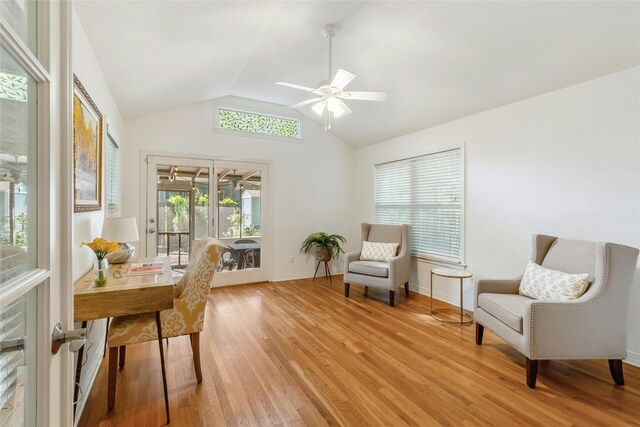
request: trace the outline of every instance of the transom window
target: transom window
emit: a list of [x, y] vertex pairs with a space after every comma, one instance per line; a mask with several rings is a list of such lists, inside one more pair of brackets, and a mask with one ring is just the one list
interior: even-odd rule
[[269, 135], [296, 139], [300, 138], [300, 122], [294, 119], [244, 111], [226, 108], [218, 108], [219, 127], [225, 129]]
[[412, 255], [455, 263], [463, 263], [463, 174], [462, 149], [450, 150], [392, 162], [375, 165], [375, 222], [386, 224], [411, 224]]

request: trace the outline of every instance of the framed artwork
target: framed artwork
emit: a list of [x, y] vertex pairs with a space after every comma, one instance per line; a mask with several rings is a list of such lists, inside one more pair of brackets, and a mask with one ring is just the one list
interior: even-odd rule
[[74, 212], [100, 211], [102, 204], [102, 132], [103, 120], [102, 115], [97, 107], [78, 78], [74, 74], [73, 121], [73, 153], [74, 187]]

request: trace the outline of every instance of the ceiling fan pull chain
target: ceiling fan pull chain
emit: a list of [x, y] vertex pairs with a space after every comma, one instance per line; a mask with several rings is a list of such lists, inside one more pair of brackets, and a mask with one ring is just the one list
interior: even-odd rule
[[328, 80], [330, 83], [332, 76], [332, 41], [333, 35], [329, 35], [328, 37], [329, 43], [329, 71]]

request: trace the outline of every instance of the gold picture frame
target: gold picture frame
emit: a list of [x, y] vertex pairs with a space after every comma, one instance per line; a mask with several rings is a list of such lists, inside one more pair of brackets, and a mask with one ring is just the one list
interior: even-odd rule
[[102, 177], [103, 117], [96, 105], [76, 75], [74, 73], [73, 122], [73, 173], [74, 195], [74, 213], [97, 211], [102, 210]]

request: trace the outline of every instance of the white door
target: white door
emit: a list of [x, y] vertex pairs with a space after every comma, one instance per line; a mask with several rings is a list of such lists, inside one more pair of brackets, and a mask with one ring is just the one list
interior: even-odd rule
[[268, 281], [270, 277], [271, 255], [271, 244], [269, 206], [269, 164], [215, 160], [215, 171], [214, 216], [214, 236], [226, 245], [218, 271], [214, 277], [214, 286], [220, 286]]
[[190, 242], [194, 239], [210, 236], [220, 239], [226, 247], [214, 281], [214, 286], [218, 286], [269, 281], [270, 261], [268, 202], [268, 165], [261, 163], [236, 162], [189, 158], [148, 155], [146, 159], [146, 216], [145, 220], [146, 241], [146, 256], [167, 256], [171, 258], [173, 269], [185, 268], [189, 262]]
[[[67, 56], [71, 3], [23, 1], [0, 2], [0, 426], [67, 425], [71, 424], [71, 356], [66, 346], [54, 356], [51, 350], [52, 325], [59, 321], [67, 328], [73, 327], [70, 283], [60, 286], [70, 272], [69, 256], [71, 236], [70, 171], [66, 163], [71, 160], [69, 137], [71, 126], [71, 72]], [[61, 170], [60, 163], [65, 157], [65, 169]]]
[[189, 263], [190, 248], [192, 240], [205, 237], [212, 236], [212, 212], [210, 195], [214, 186], [213, 179], [213, 162], [209, 160], [158, 156], [147, 156], [147, 207], [145, 227], [146, 231], [146, 255], [150, 257], [155, 256], [166, 256], [170, 257], [173, 268], [185, 268]]

